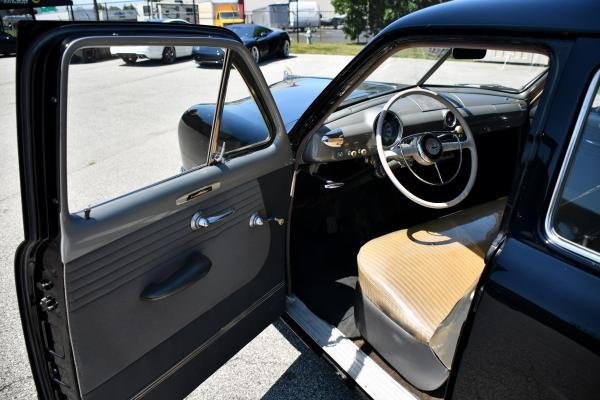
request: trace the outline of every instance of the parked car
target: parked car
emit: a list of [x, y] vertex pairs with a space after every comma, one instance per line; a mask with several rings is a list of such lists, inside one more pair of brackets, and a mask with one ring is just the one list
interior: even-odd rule
[[[357, 389], [373, 399], [596, 399], [600, 389], [600, 102], [599, 2], [545, 0], [542, 13], [539, 2], [455, 0], [407, 15], [385, 28], [329, 83], [289, 76], [271, 91], [240, 38], [228, 29], [185, 25], [172, 32], [150, 24], [23, 25], [21, 64], [24, 71], [16, 82], [24, 239], [15, 256], [15, 277], [24, 336], [40, 399], [183, 398], [270, 324], [280, 317]], [[78, 39], [128, 43], [132, 35], [154, 44], [182, 38], [229, 49], [234, 56], [225, 58], [251, 87], [252, 98], [225, 103], [228, 74], [214, 84], [219, 90], [210, 133], [185, 120], [199, 121], [186, 113], [180, 122], [192, 128], [186, 135], [209, 141], [204, 162], [172, 178], [74, 213], [68, 207], [65, 111], [68, 91], [51, 91], [53, 102], [45, 94], [68, 77], [61, 61], [84, 44]], [[207, 105], [191, 107], [205, 113]]]
[[[225, 27], [236, 34], [242, 41], [251, 54], [255, 62], [258, 63], [262, 60], [269, 57], [278, 57], [285, 58], [289, 56], [290, 42], [289, 36], [286, 31], [280, 30], [270, 29], [261, 25], [251, 24], [235, 24]], [[222, 49], [210, 47], [197, 46], [193, 48], [192, 53], [194, 59], [198, 65], [209, 64], [222, 64], [224, 53]]]
[[[159, 60], [164, 64], [171, 64], [175, 62], [177, 58], [186, 57], [192, 55], [192, 46], [115, 46], [110, 48], [111, 55], [119, 57], [127, 64], [134, 65], [139, 59]], [[189, 24], [187, 21], [180, 19], [151, 19], [146, 22], [156, 23]]]
[[321, 26], [330, 26], [336, 29], [344, 25], [345, 21], [345, 15], [339, 15], [335, 15], [327, 16], [323, 16], [321, 19]]
[[16, 38], [10, 34], [6, 32], [0, 31], [0, 54], [5, 55], [3, 56], [14, 54], [16, 53]]
[[105, 59], [108, 59], [112, 57], [110, 50], [110, 48], [104, 47], [90, 47], [82, 49], [75, 53], [73, 58], [75, 62], [76, 61], [87, 63], [90, 63]]

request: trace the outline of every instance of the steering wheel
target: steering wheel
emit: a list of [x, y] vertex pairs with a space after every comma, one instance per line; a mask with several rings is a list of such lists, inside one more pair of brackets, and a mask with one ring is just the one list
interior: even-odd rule
[[[419, 88], [411, 88], [398, 93], [388, 100], [377, 120], [375, 136], [377, 149], [380, 161], [387, 176], [400, 192], [415, 203], [428, 208], [441, 209], [451, 207], [463, 201], [469, 194], [474, 184], [477, 173], [478, 163], [477, 152], [474, 139], [470, 128], [466, 120], [453, 104], [440, 95], [430, 90]], [[453, 131], [430, 131], [413, 134], [403, 137], [403, 131], [396, 143], [386, 150], [383, 146], [382, 135], [385, 117], [392, 105], [400, 99], [413, 95], [426, 96], [436, 100], [454, 114], [459, 123]], [[462, 149], [469, 149], [471, 163], [469, 179], [462, 190], [456, 197], [446, 202], [431, 202], [417, 196], [410, 191], [398, 180], [388, 164], [390, 160], [402, 161], [417, 179], [432, 186], [443, 186], [453, 181], [461, 170], [463, 158]], [[438, 166], [438, 162], [445, 153], [459, 150], [459, 163], [456, 169], [450, 177], [445, 179]], [[413, 161], [425, 166], [432, 166], [436, 171], [440, 182], [432, 182], [420, 176], [411, 166]], [[464, 131], [466, 139], [460, 137]], [[448, 137], [454, 140], [448, 141]]]

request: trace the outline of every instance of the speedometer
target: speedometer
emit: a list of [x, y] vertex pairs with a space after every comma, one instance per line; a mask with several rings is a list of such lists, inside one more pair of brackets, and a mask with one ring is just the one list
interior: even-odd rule
[[[383, 122], [381, 135], [382, 141], [383, 146], [389, 147], [396, 143], [402, 132], [403, 127], [399, 118], [395, 113], [391, 111], [387, 111]], [[373, 127], [374, 134], [376, 132], [378, 121], [381, 114], [379, 114], [375, 119]]]

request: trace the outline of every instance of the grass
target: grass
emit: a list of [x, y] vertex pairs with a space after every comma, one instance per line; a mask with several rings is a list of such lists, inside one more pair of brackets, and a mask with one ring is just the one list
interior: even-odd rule
[[[365, 43], [350, 43], [318, 42], [314, 42], [310, 45], [303, 41], [299, 42], [291, 42], [290, 52], [297, 54], [315, 54], [338, 55], [347, 55], [354, 56], [364, 47]], [[406, 48], [392, 55], [395, 57], [425, 59], [437, 59], [438, 56], [429, 52], [427, 48]]]
[[313, 42], [313, 44], [309, 45], [305, 42], [291, 42], [290, 53], [301, 54], [316, 54], [339, 55], [346, 55], [355, 56], [364, 46], [364, 44], [346, 43]]

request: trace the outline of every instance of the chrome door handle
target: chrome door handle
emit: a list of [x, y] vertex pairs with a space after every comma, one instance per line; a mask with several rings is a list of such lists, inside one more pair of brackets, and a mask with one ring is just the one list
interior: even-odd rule
[[203, 216], [201, 211], [197, 212], [192, 216], [191, 225], [191, 229], [196, 230], [200, 228], [204, 228], [216, 223], [233, 214], [236, 211], [232, 208], [230, 208], [225, 210], [221, 213], [216, 215], [210, 216]]

